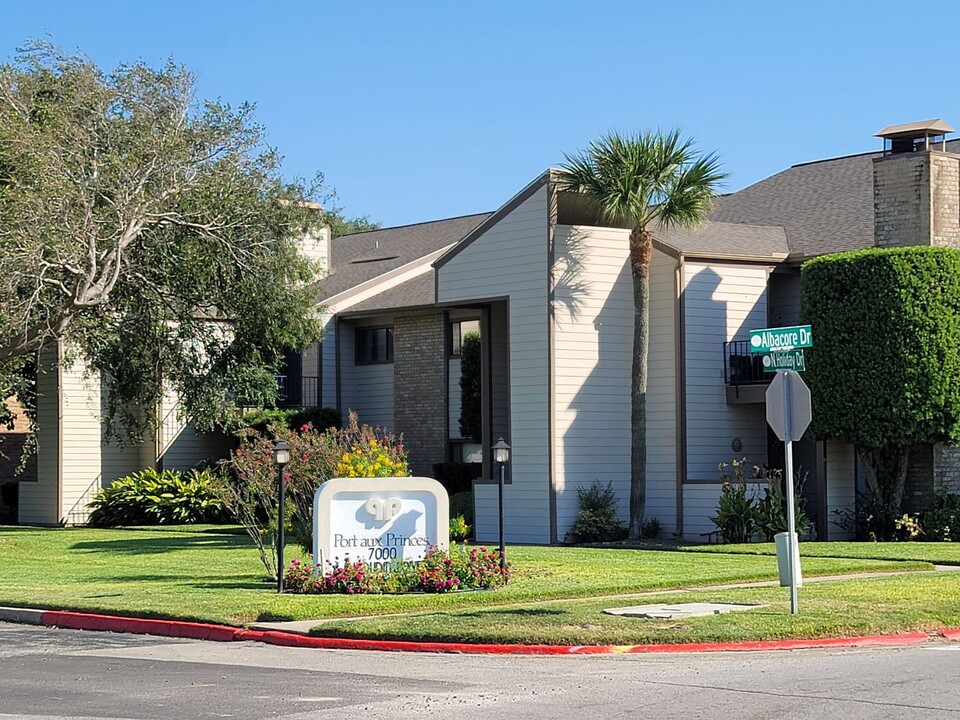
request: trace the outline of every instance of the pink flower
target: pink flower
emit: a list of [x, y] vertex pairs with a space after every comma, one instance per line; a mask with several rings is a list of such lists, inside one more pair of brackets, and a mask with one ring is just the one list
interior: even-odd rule
[[307, 462], [308, 460], [308, 456], [305, 454], [304, 453], [301, 457], [301, 461], [303, 462]]
[[301, 433], [302, 432], [305, 432], [311, 429], [311, 425], [308, 423], [304, 423], [306, 424], [301, 425], [299, 429]]

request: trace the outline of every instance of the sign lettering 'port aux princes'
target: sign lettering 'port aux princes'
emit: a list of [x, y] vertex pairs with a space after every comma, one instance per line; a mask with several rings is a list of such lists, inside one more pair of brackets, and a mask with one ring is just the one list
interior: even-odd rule
[[437, 480], [421, 477], [391, 477], [387, 478], [333, 478], [322, 484], [314, 495], [313, 536], [315, 566], [319, 573], [331, 565], [342, 565], [347, 558], [353, 562], [360, 560], [371, 567], [385, 568], [394, 560], [420, 561], [432, 546], [446, 550], [449, 545], [449, 499], [445, 489]]

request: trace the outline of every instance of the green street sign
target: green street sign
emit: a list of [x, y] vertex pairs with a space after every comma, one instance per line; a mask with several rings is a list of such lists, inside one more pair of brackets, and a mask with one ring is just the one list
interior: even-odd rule
[[785, 352], [775, 352], [762, 355], [762, 364], [765, 372], [775, 372], [779, 370], [792, 370], [800, 372], [805, 371], [804, 355], [803, 350], [793, 350]]
[[813, 343], [811, 325], [797, 326], [765, 329], [750, 331], [750, 351], [759, 353], [782, 352], [802, 348], [811, 347]]

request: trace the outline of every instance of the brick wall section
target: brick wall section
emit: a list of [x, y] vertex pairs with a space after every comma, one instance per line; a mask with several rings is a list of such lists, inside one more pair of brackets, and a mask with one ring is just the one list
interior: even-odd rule
[[408, 452], [409, 464], [413, 475], [432, 477], [432, 464], [446, 460], [447, 449], [445, 364], [446, 360], [445, 326], [443, 312], [395, 317], [394, 326], [394, 412], [396, 431], [403, 434], [403, 442]]
[[934, 446], [933, 456], [934, 460], [934, 492], [939, 493], [945, 493], [960, 494], [960, 447], [940, 445]]
[[879, 247], [891, 247], [930, 244], [930, 165], [928, 153], [905, 153], [876, 158], [873, 163], [874, 185], [875, 244]]
[[960, 248], [960, 155], [938, 152], [930, 152], [931, 198], [931, 245]]
[[933, 505], [934, 493], [934, 451], [932, 445], [911, 447], [909, 452], [908, 467], [904, 490], [902, 510], [907, 513], [914, 513], [929, 509]]

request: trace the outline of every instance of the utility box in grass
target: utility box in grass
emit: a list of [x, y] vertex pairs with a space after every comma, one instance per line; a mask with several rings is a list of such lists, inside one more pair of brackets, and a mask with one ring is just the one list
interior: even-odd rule
[[[789, 557], [788, 532], [781, 532], [774, 536], [779, 577], [780, 587], [788, 587], [791, 585]], [[798, 587], [802, 587], [802, 580], [799, 549], [799, 544], [797, 540], [797, 534], [794, 532], [794, 562], [796, 566], [796, 578]]]

